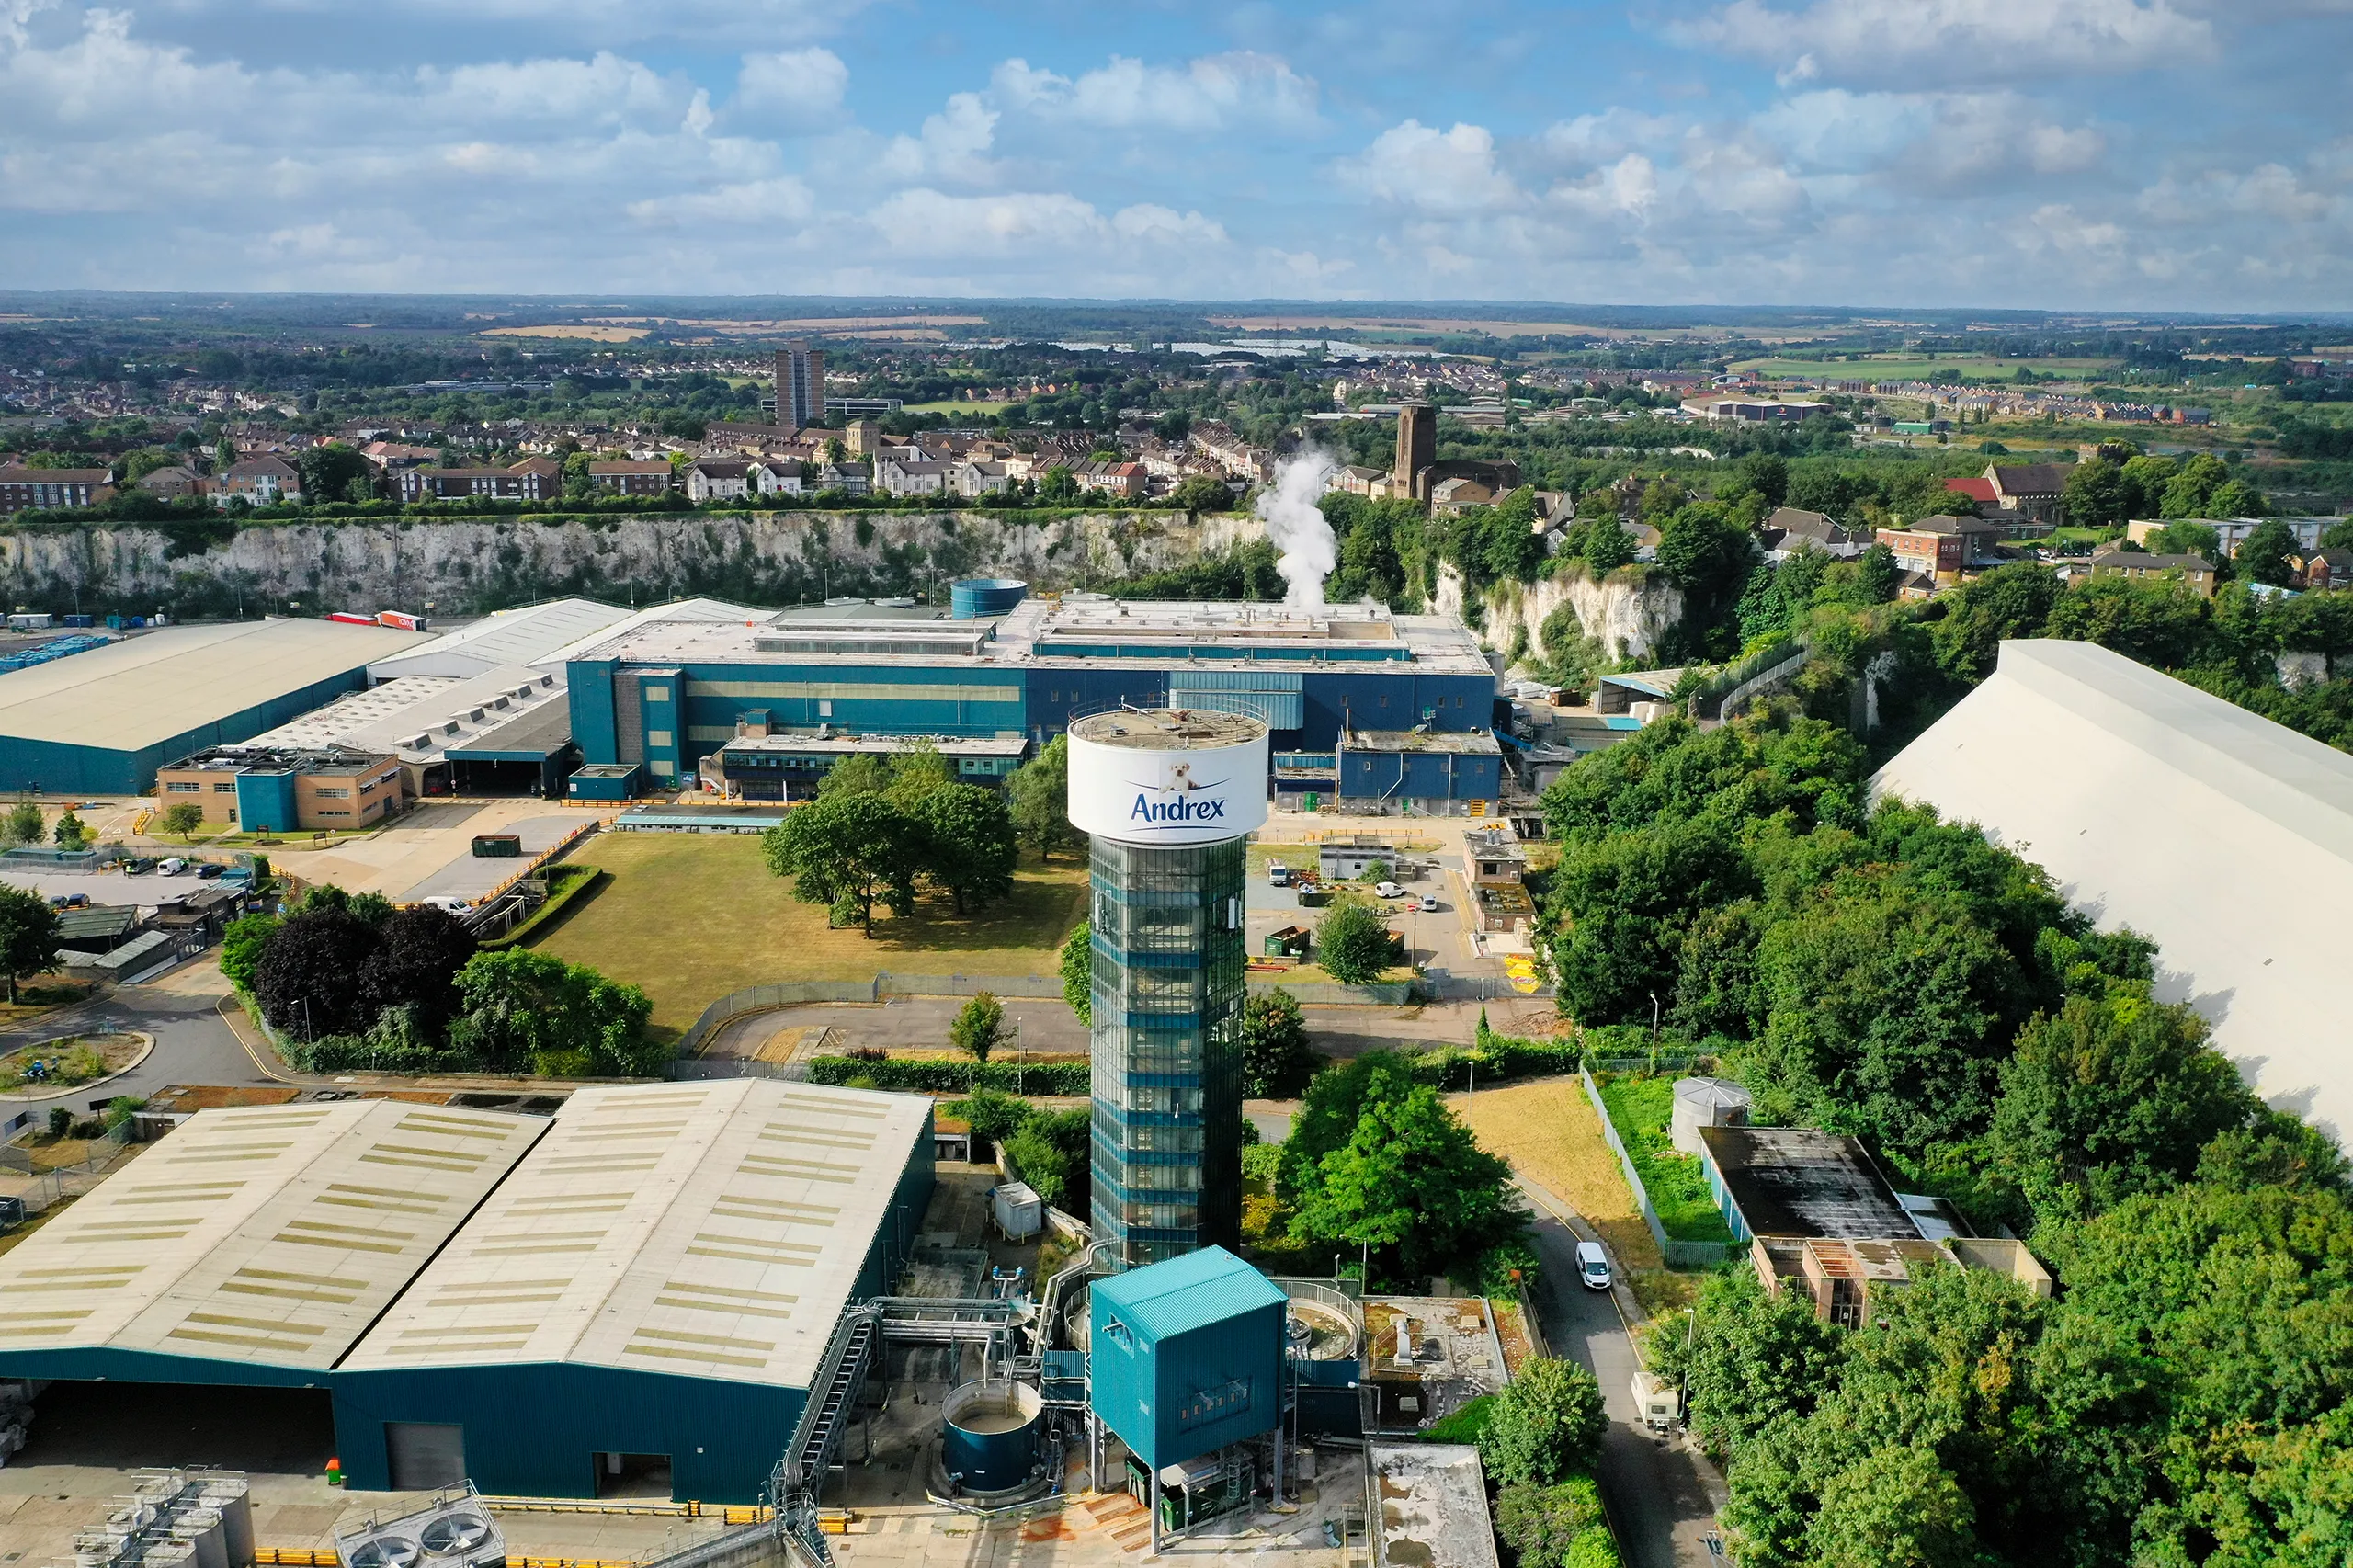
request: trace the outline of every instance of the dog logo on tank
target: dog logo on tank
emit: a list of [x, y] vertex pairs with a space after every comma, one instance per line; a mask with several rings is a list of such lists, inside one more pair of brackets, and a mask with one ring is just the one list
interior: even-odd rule
[[1202, 781], [1193, 776], [1191, 761], [1172, 759], [1165, 765], [1163, 781], [1154, 784], [1131, 780], [1138, 792], [1129, 813], [1130, 824], [1143, 826], [1190, 826], [1223, 818], [1228, 801], [1202, 797], [1204, 792], [1221, 789], [1230, 780]]

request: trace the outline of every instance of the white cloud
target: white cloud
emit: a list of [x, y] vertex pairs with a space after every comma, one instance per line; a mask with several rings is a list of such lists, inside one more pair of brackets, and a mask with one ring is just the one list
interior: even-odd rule
[[1651, 160], [1642, 154], [1630, 153], [1608, 166], [1594, 171], [1580, 180], [1554, 185], [1547, 199], [1560, 207], [1589, 215], [1620, 216], [1638, 221], [1645, 219], [1658, 201], [1660, 191], [1659, 173]]
[[2141, 215], [2158, 223], [2193, 227], [2211, 226], [2226, 213], [2302, 226], [2344, 210], [2343, 199], [2311, 187], [2292, 171], [2279, 163], [2266, 163], [2245, 172], [2210, 170], [2187, 179], [2163, 178], [2142, 192], [2136, 206]]
[[1538, 139], [1538, 145], [1552, 156], [1579, 164], [1598, 164], [1615, 159], [1631, 151], [1654, 147], [1672, 141], [1683, 129], [1683, 122], [1672, 116], [1647, 114], [1618, 105], [1597, 113], [1589, 113], [1550, 125]]
[[2080, 172], [2097, 166], [2108, 152], [2107, 137], [2097, 128], [2062, 126], [2044, 119], [2035, 106], [2015, 94], [1860, 92], [1831, 88], [1792, 96], [1754, 117], [1752, 129], [1804, 170], [1874, 176], [1906, 189], [1950, 189], [2030, 173], [2048, 176]]
[[1360, 157], [1344, 163], [1341, 173], [1352, 185], [1385, 201], [1438, 214], [1467, 214], [1497, 210], [1518, 204], [1522, 196], [1512, 177], [1497, 166], [1495, 139], [1483, 126], [1460, 122], [1447, 131], [1409, 119], [1381, 133]]
[[2204, 18], [2187, 15], [2165, 0], [1816, 0], [1785, 10], [1758, 0], [1733, 0], [1711, 17], [1668, 29], [1682, 41], [1785, 66], [1783, 85], [1819, 75], [1868, 79], [1910, 77], [1920, 66], [1933, 66], [1940, 81], [2003, 81], [2063, 74], [2119, 73], [2204, 58], [2214, 49], [2213, 27]]
[[822, 126], [839, 117], [848, 80], [848, 69], [840, 58], [826, 49], [814, 47], [780, 52], [746, 54], [742, 57], [733, 108], [765, 122], [808, 128]]
[[936, 256], [990, 258], [1018, 255], [1044, 257], [1061, 255], [1074, 263], [1090, 254], [1122, 248], [1194, 247], [1226, 244], [1223, 229], [1200, 214], [1145, 204], [1125, 208], [1106, 218], [1093, 204], [1067, 192], [1029, 192], [960, 197], [925, 187], [896, 192], [867, 214], [867, 221], [896, 257]]
[[1071, 80], [1017, 58], [1006, 61], [992, 76], [992, 90], [1009, 108], [1108, 128], [1205, 131], [1235, 127], [1303, 129], [1316, 125], [1317, 85], [1278, 58], [1247, 51], [1198, 58], [1180, 67], [1153, 66], [1139, 59], [1113, 55], [1107, 65]]
[[947, 179], [963, 183], [988, 183], [995, 177], [996, 166], [983, 155], [992, 148], [998, 112], [986, 107], [978, 94], [964, 92], [952, 95], [942, 110], [926, 118], [917, 137], [896, 136], [883, 153], [881, 165], [888, 176], [900, 180]]
[[629, 204], [629, 215], [639, 223], [659, 227], [676, 227], [722, 222], [754, 222], [807, 219], [816, 206], [809, 187], [796, 176], [782, 176], [714, 187], [708, 190], [652, 197]]

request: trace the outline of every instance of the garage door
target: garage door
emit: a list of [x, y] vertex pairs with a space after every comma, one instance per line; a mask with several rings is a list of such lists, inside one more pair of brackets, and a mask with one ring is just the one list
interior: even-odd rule
[[385, 1426], [391, 1485], [394, 1491], [427, 1490], [460, 1484], [466, 1478], [462, 1426], [451, 1424], [387, 1423]]

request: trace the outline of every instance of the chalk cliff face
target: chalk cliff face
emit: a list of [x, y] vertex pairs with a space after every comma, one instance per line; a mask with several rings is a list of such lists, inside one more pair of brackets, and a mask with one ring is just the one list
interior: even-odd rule
[[[1516, 640], [1516, 629], [1524, 630], [1527, 647], [1541, 653], [1543, 623], [1564, 604], [1569, 607], [1584, 634], [1601, 642], [1608, 659], [1646, 658], [1655, 651], [1667, 631], [1681, 619], [1685, 608], [1681, 592], [1659, 574], [1614, 574], [1598, 581], [1578, 573], [1563, 573], [1529, 585], [1505, 583], [1491, 585], [1483, 592], [1481, 640], [1493, 649], [1508, 650]], [[1442, 565], [1433, 607], [1441, 614], [1462, 615], [1463, 583], [1454, 567]]]
[[1261, 536], [1254, 517], [1170, 513], [1106, 513], [1029, 518], [945, 511], [934, 513], [784, 512], [746, 517], [663, 514], [595, 517], [252, 524], [228, 534], [228, 525], [46, 528], [24, 523], [0, 536], [0, 580], [12, 608], [198, 617], [274, 612], [294, 601], [306, 612], [387, 608], [469, 614], [566, 594], [646, 604], [678, 595], [706, 595], [767, 604], [928, 592], [944, 600], [948, 580], [965, 575], [1019, 576], [1040, 587], [1069, 586], [1173, 567]]

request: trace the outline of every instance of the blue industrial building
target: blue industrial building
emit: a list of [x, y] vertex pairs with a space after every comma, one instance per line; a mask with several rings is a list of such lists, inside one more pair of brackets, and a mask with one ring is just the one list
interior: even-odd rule
[[[1303, 609], [1265, 604], [1131, 602], [1074, 594], [1057, 600], [1029, 597], [994, 619], [804, 619], [789, 612], [754, 622], [644, 619], [574, 648], [567, 668], [574, 736], [587, 765], [642, 766], [652, 778], [683, 783], [703, 772], [704, 760], [736, 740], [791, 735], [1014, 738], [1040, 747], [1083, 715], [1120, 706], [1240, 711], [1263, 720], [1272, 732], [1273, 785], [1281, 802], [1381, 800], [1392, 809], [1461, 812], [1499, 795], [1501, 760], [1492, 734], [1495, 675], [1468, 629], [1445, 617], [1396, 616], [1375, 606]], [[1345, 735], [1360, 732], [1379, 735], [1464, 735], [1470, 743], [1415, 748], [1412, 762], [1345, 778], [1337, 764]], [[1357, 744], [1369, 756], [1405, 756], [1394, 743], [1385, 751]]]
[[108, 1380], [122, 1402], [149, 1397], [130, 1384], [310, 1388], [330, 1401], [346, 1483], [360, 1490], [427, 1490], [471, 1479], [490, 1494], [585, 1497], [665, 1473], [675, 1498], [738, 1504], [758, 1500], [848, 1302], [890, 1290], [919, 1231], [934, 1182], [929, 1101], [767, 1079], [583, 1087], [551, 1118], [380, 1100], [321, 1101], [198, 1113], [0, 1260], [0, 1300], [32, 1300], [44, 1310], [0, 1345], [0, 1379]]
[[368, 684], [368, 665], [427, 640], [419, 633], [315, 620], [273, 619], [153, 631], [60, 660], [0, 673], [0, 788], [84, 794], [135, 794], [151, 788], [160, 766], [208, 747], [247, 741]]

